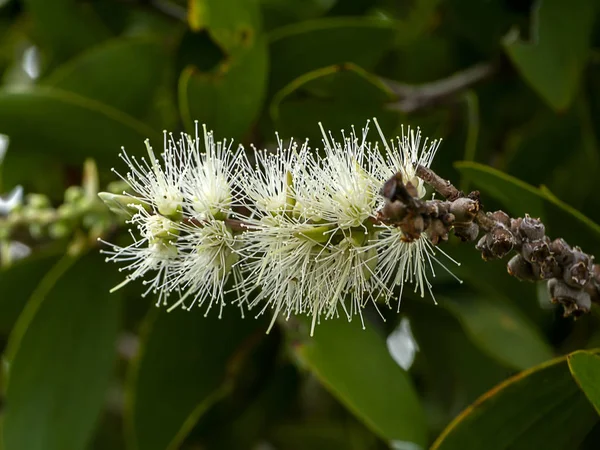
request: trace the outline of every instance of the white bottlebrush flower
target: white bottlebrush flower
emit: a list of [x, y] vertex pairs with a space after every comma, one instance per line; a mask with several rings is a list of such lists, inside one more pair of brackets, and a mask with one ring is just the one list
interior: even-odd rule
[[128, 184], [133, 194], [123, 193], [133, 196], [136, 203], [140, 202], [156, 212], [168, 217], [176, 217], [181, 211], [183, 199], [182, 186], [185, 174], [185, 160], [190, 153], [189, 142], [189, 137], [183, 134], [176, 143], [173, 136], [164, 131], [164, 149], [161, 155], [162, 162], [158, 160], [148, 140], [145, 141], [148, 158], [144, 157], [138, 158], [127, 154], [123, 148], [119, 155], [128, 166], [128, 170], [125, 176], [113, 169], [116, 174]]
[[270, 152], [266, 150], [259, 150], [252, 147], [254, 163], [250, 162], [244, 153], [241, 159], [241, 172], [237, 179], [240, 188], [248, 201], [246, 205], [252, 212], [254, 217], [270, 217], [274, 215], [287, 213], [291, 212], [296, 201], [296, 194], [293, 187], [301, 182], [307, 175], [308, 166], [312, 165], [312, 158], [307, 142], [300, 146], [294, 140], [290, 140], [287, 147], [277, 134], [278, 147], [276, 152]]
[[341, 309], [350, 320], [353, 315], [361, 315], [366, 300], [374, 300], [374, 293], [381, 291], [381, 285], [373, 275], [373, 270], [376, 253], [362, 247], [373, 229], [365, 224], [376, 213], [377, 195], [377, 180], [369, 175], [367, 163], [369, 146], [365, 141], [367, 129], [360, 140], [353, 132], [340, 143], [326, 137], [324, 132], [325, 155], [321, 158], [312, 156], [306, 145], [299, 149], [292, 143], [285, 148], [279, 140], [279, 154], [257, 153], [254, 167], [246, 162], [243, 175], [239, 178], [250, 201], [247, 206], [251, 213], [248, 223], [249, 229], [243, 236], [243, 246], [246, 300], [252, 297], [247, 293], [258, 287], [248, 307], [259, 307], [261, 313], [271, 308], [275, 318], [281, 314], [287, 318], [294, 314], [307, 314], [313, 317], [311, 333], [321, 317], [330, 318], [338, 315]]
[[196, 122], [194, 139], [189, 138], [189, 155], [187, 155], [187, 169], [184, 177], [183, 192], [189, 211], [193, 217], [203, 220], [211, 217], [220, 218], [226, 218], [231, 212], [231, 208], [235, 200], [236, 193], [232, 188], [232, 180], [236, 178], [237, 160], [241, 152], [241, 146], [232, 151], [233, 140], [225, 140], [216, 142], [212, 131], [208, 131], [203, 124], [203, 138], [200, 139], [198, 131], [198, 122]]
[[251, 309], [257, 307], [260, 315], [269, 309], [273, 311], [273, 320], [270, 326], [280, 314], [288, 318], [292, 315], [309, 314], [316, 318], [324, 312], [327, 317], [330, 313], [326, 296], [322, 291], [326, 288], [321, 275], [323, 265], [318, 258], [325, 247], [307, 236], [319, 231], [317, 226], [303, 223], [283, 216], [276, 216], [271, 218], [265, 218], [250, 225], [250, 230], [243, 235], [244, 277], [242, 290], [245, 294], [242, 300], [249, 301], [248, 307]]
[[[406, 282], [414, 284], [414, 291], [419, 292], [422, 298], [427, 290], [435, 301], [429, 276], [435, 277], [435, 263], [456, 278], [454, 274], [436, 256], [437, 251], [453, 263], [459, 264], [440, 249], [432, 244], [424, 233], [419, 239], [412, 241], [407, 240], [400, 229], [392, 226], [380, 225], [380, 231], [378, 239], [371, 242], [370, 248], [376, 249], [379, 255], [378, 266], [376, 270], [377, 277], [383, 283], [389, 286], [400, 286], [399, 307], [403, 289]], [[381, 187], [391, 177], [400, 172], [405, 183], [409, 182], [415, 187], [420, 198], [424, 197], [426, 193], [423, 181], [416, 176], [417, 166], [422, 165], [429, 168], [441, 142], [437, 140], [430, 141], [426, 138], [421, 145], [421, 132], [419, 128], [415, 130], [408, 127], [407, 133], [402, 126], [402, 136], [388, 142], [376, 119], [373, 119], [384, 145], [383, 154], [375, 155], [375, 163], [376, 169], [373, 173], [377, 176]]]
[[241, 304], [248, 302], [248, 308], [259, 307], [259, 315], [269, 309], [273, 309], [273, 322], [280, 313], [289, 318], [292, 314], [304, 314], [313, 308], [311, 301], [304, 295], [308, 292], [315, 294], [318, 290], [313, 273], [315, 269], [315, 256], [319, 251], [316, 241], [303, 235], [320, 227], [294, 214], [296, 199], [294, 186], [308, 176], [307, 167], [311, 158], [307, 144], [299, 146], [292, 139], [286, 147], [278, 135], [278, 151], [272, 153], [265, 150], [255, 150], [253, 156], [254, 164], [246, 157], [241, 160], [241, 172], [238, 178], [241, 191], [245, 194], [249, 217], [244, 218], [248, 229], [241, 237], [244, 277], [240, 290], [243, 294], [240, 299]]
[[373, 150], [367, 140], [368, 124], [362, 131], [362, 138], [358, 137], [353, 128], [348, 137], [342, 130], [342, 142], [336, 141], [332, 135], [325, 132], [321, 124], [319, 124], [323, 135], [324, 155], [320, 158], [315, 158], [310, 177], [305, 177], [302, 183], [294, 183], [294, 187], [297, 193], [297, 210], [302, 215], [312, 220], [333, 225], [337, 228], [346, 229], [353, 227], [363, 227], [365, 222], [375, 216], [378, 199], [379, 182], [372, 174], [374, 168], [372, 164]]
[[410, 182], [416, 188], [420, 198], [424, 197], [426, 193], [425, 187], [423, 181], [417, 177], [416, 172], [418, 166], [422, 165], [426, 167], [430, 166], [441, 143], [441, 139], [431, 141], [426, 137], [421, 146], [421, 142], [422, 137], [420, 128], [413, 129], [408, 125], [406, 133], [403, 125], [402, 128], [402, 135], [396, 137], [396, 140], [387, 140], [378, 122], [374, 119], [375, 124], [378, 131], [384, 147], [384, 151], [383, 155], [378, 153], [375, 158], [374, 163], [376, 176], [384, 183], [398, 172], [402, 174], [404, 183]]
[[144, 207], [137, 205], [131, 205], [131, 208], [137, 208], [138, 212], [128, 221], [137, 229], [138, 238], [133, 230], [129, 230], [134, 243], [124, 248], [99, 239], [103, 243], [109, 246], [110, 250], [100, 250], [109, 256], [105, 260], [126, 264], [118, 270], [129, 272], [124, 282], [113, 288], [112, 292], [133, 280], [142, 278], [144, 284], [148, 286], [144, 296], [151, 292], [159, 294], [157, 305], [165, 302], [168, 296], [167, 281], [173, 269], [179, 254], [175, 243], [179, 233], [176, 223], [161, 215], [149, 213]]
[[238, 153], [231, 149], [232, 143], [227, 141], [215, 142], [213, 134], [203, 127], [203, 137], [199, 137], [197, 122], [194, 138], [182, 133], [178, 141], [165, 132], [164, 150], [161, 163], [156, 157], [150, 146], [146, 142], [149, 159], [130, 157], [123, 153], [122, 157], [130, 169], [124, 178], [133, 192], [128, 195], [132, 202], [125, 207], [131, 211], [137, 211], [130, 220], [136, 229], [129, 231], [135, 241], [130, 246], [121, 247], [110, 244], [112, 250], [105, 251], [109, 260], [127, 263], [122, 269], [130, 272], [122, 285], [137, 278], [144, 278], [149, 287], [146, 292], [159, 293], [158, 304], [167, 304], [167, 298], [171, 292], [177, 291], [181, 298], [173, 304], [170, 309], [180, 306], [190, 309], [194, 305], [208, 304], [208, 309], [217, 304], [222, 309], [225, 283], [231, 273], [240, 273], [233, 266], [237, 259], [234, 249], [235, 238], [224, 220], [229, 216], [235, 197], [234, 190], [231, 186]]
[[181, 224], [180, 229], [182, 235], [177, 242], [177, 247], [181, 257], [173, 261], [168, 282], [170, 290], [176, 290], [180, 292], [180, 299], [169, 307], [169, 311], [179, 307], [190, 310], [196, 305], [202, 308], [207, 302], [206, 315], [213, 306], [218, 306], [220, 318], [225, 304], [224, 298], [226, 283], [232, 274], [237, 285], [240, 280], [239, 269], [236, 265], [238, 258], [236, 247], [238, 241], [224, 221], [214, 219], [203, 222], [201, 226]]

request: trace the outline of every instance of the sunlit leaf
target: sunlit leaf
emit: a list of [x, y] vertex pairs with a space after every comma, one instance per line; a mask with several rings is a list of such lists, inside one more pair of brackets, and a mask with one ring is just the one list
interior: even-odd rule
[[600, 356], [591, 352], [583, 351], [579, 351], [568, 355], [568, 362], [571, 373], [576, 381], [596, 410], [600, 415]]
[[454, 294], [446, 297], [437, 296], [439, 303], [453, 313], [459, 320], [472, 340], [486, 353], [500, 362], [510, 367], [521, 370], [534, 366], [552, 358], [553, 353], [550, 347], [534, 324], [530, 322], [506, 299], [499, 297]]
[[569, 105], [578, 89], [582, 70], [587, 60], [596, 6], [594, 0], [582, 0], [577, 3], [577, 8], [572, 8], [570, 4], [560, 0], [538, 0], [534, 9], [530, 33], [532, 42], [524, 42], [519, 38], [519, 34], [515, 29], [506, 37], [504, 43], [506, 51], [523, 77], [542, 98], [555, 110], [563, 110]]
[[327, 388], [352, 412], [377, 434], [388, 441], [402, 441], [425, 448], [426, 436], [423, 411], [409, 376], [392, 358], [387, 349], [385, 340], [376, 333], [371, 326], [361, 330], [360, 320], [349, 323], [343, 320], [332, 320], [319, 324], [314, 336], [296, 347], [297, 354]]

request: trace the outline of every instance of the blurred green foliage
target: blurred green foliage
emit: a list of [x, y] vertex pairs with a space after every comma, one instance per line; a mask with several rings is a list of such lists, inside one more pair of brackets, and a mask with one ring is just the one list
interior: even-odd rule
[[[427, 136], [445, 139], [432, 168], [458, 185], [480, 189], [487, 209], [500, 207], [515, 215], [529, 213], [542, 218], [551, 234], [600, 256], [600, 197], [596, 184], [600, 167], [600, 7], [595, 0], [486, 0], [188, 0], [0, 0], [0, 129], [2, 149], [0, 193], [19, 185], [59, 203], [66, 188], [79, 183], [85, 158], [96, 160], [102, 185], [110, 182], [120, 147], [141, 155], [145, 137], [160, 147], [162, 129], [192, 131], [194, 119], [206, 123], [217, 135], [259, 147], [272, 145], [277, 130], [283, 138], [319, 139], [318, 120], [334, 132], [377, 116], [390, 137], [404, 124], [419, 125]], [[4, 450], [321, 449], [528, 449], [599, 449], [600, 360], [593, 349], [600, 346], [600, 315], [597, 310], [575, 322], [550, 305], [545, 290], [507, 277], [503, 262], [483, 263], [474, 248], [451, 241], [442, 248], [463, 265], [452, 270], [465, 281], [460, 285], [440, 269], [433, 286], [439, 306], [406, 290], [400, 311], [365, 312], [367, 330], [343, 320], [322, 322], [314, 338], [307, 337], [305, 322], [290, 319], [265, 336], [266, 322], [227, 311], [223, 319], [197, 312], [166, 314], [135, 285], [107, 294], [120, 279], [115, 267], [103, 264], [94, 247], [76, 255], [70, 243], [41, 241], [33, 245], [32, 256], [0, 269], [0, 337], [3, 353], [1, 424]], [[462, 79], [476, 66], [484, 67], [486, 76], [459, 89], [448, 88], [447, 77]]]

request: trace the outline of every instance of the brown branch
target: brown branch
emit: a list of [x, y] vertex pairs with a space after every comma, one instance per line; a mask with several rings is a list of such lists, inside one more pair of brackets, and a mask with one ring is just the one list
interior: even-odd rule
[[493, 76], [498, 70], [498, 64], [494, 63], [481, 63], [476, 65], [443, 79], [432, 82], [419, 85], [413, 85], [401, 83], [386, 79], [382, 79], [385, 85], [389, 87], [398, 98], [388, 105], [390, 109], [396, 110], [408, 113], [443, 103], [454, 97], [465, 90]]
[[419, 165], [417, 175], [447, 199], [423, 201], [411, 193], [411, 186], [403, 184], [401, 175], [397, 174], [387, 182], [381, 193], [388, 200], [380, 214], [380, 220], [397, 225], [409, 240], [418, 239], [424, 232], [434, 244], [447, 239], [451, 231], [464, 241], [475, 241], [482, 230], [483, 234], [476, 245], [484, 260], [501, 259], [512, 252], [516, 253], [507, 264], [508, 273], [522, 280], [534, 281], [547, 280], [552, 301], [563, 305], [565, 316], [578, 316], [590, 311], [592, 302], [600, 304], [600, 265], [593, 264], [594, 256], [585, 253], [578, 247], [571, 247], [562, 239], [551, 240], [545, 233], [545, 227], [541, 221], [527, 215], [523, 218], [512, 218], [502, 211], [484, 212], [479, 197], [479, 192], [475, 191], [466, 195], [428, 168]]

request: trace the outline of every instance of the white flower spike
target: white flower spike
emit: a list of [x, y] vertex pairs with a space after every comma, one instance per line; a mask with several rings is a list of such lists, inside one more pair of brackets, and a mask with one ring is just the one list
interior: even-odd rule
[[204, 127], [200, 137], [197, 122], [194, 137], [183, 134], [177, 141], [167, 132], [160, 162], [147, 142], [148, 159], [121, 155], [129, 170], [124, 179], [133, 192], [128, 197], [105, 194], [102, 198], [119, 211], [128, 210], [136, 232], [130, 232], [135, 242], [125, 248], [111, 245], [108, 260], [127, 263], [122, 269], [129, 272], [124, 284], [134, 279], [144, 278], [150, 292], [159, 293], [158, 304], [167, 304], [168, 295], [174, 291], [180, 296], [168, 309], [204, 307], [206, 315], [213, 308], [218, 308], [220, 317], [226, 304], [227, 284], [231, 278], [238, 298], [230, 301], [242, 310], [256, 308], [257, 316], [271, 309], [273, 316], [272, 327], [276, 318], [302, 314], [312, 317], [311, 335], [319, 320], [345, 315], [349, 321], [357, 315], [363, 320], [363, 309], [371, 302], [377, 310], [380, 301], [389, 305], [395, 286], [399, 286], [400, 298], [405, 283], [412, 283], [422, 296], [432, 288], [430, 277], [435, 276], [434, 263], [449, 271], [436, 257], [437, 248], [424, 235], [411, 242], [399, 228], [381, 221], [380, 212], [385, 202], [379, 191], [387, 180], [400, 171], [406, 183], [411, 182], [420, 198], [426, 194], [424, 184], [416, 175], [418, 165], [430, 166], [440, 141], [421, 141], [420, 130], [409, 129], [394, 141], [387, 141], [376, 119], [375, 125], [383, 141], [383, 149], [368, 142], [369, 121], [359, 136], [353, 127], [338, 140], [321, 126], [323, 147], [322, 152], [311, 152], [307, 142], [300, 145], [291, 139], [287, 145], [277, 136], [278, 149], [274, 152], [254, 150], [251, 158], [227, 140], [219, 141]]

